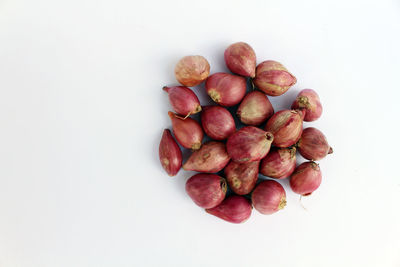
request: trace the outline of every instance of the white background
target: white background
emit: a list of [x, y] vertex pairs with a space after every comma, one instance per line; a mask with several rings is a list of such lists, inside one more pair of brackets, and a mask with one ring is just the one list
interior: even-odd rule
[[[400, 1], [192, 1], [80, 0], [56, 1], [0, 0], [0, 267], [112, 266], [400, 266], [400, 194], [399, 153]], [[158, 145], [163, 129], [171, 126], [166, 112], [171, 109], [162, 86], [176, 84], [173, 72], [174, 65], [183, 55], [200, 54], [209, 60], [212, 72], [227, 71], [223, 61], [223, 51], [231, 42], [246, 41], [255, 49], [259, 62], [268, 59], [280, 60], [297, 78], [298, 82], [286, 95], [271, 99], [276, 109], [288, 108], [299, 89], [314, 88], [319, 94], [324, 107], [324, 114], [316, 123], [307, 123], [323, 130], [335, 152], [320, 162], [324, 183], [311, 197], [302, 199], [307, 211], [301, 207], [298, 197], [282, 182], [287, 190], [288, 206], [273, 216], [262, 216], [255, 211], [245, 224], [233, 225], [207, 214], [193, 203], [184, 191], [185, 180], [192, 174], [182, 171], [174, 178], [167, 177], [158, 160]], [[202, 84], [194, 90], [207, 103]]]

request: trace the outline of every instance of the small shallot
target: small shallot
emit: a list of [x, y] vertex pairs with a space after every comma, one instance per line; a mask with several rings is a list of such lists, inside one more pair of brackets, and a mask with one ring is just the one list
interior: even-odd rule
[[236, 194], [241, 195], [246, 195], [252, 191], [257, 181], [258, 177], [259, 166], [260, 162], [258, 161], [242, 163], [238, 163], [234, 161], [232, 161], [225, 167], [224, 171], [227, 181], [230, 187]]
[[202, 147], [198, 150], [193, 152], [183, 166], [184, 171], [185, 170], [201, 172], [214, 173], [218, 172], [224, 168], [228, 163], [230, 159], [226, 151], [226, 147], [224, 143], [220, 142], [211, 141], [202, 145]]
[[206, 88], [207, 94], [211, 97], [213, 101], [223, 106], [233, 106], [239, 103], [243, 98], [246, 92], [246, 79], [243, 77], [221, 72], [220, 73], [216, 73], [208, 77], [206, 81]]
[[236, 74], [249, 77], [254, 78], [255, 74], [256, 64], [256, 56], [254, 51], [251, 46], [246, 43], [242, 42], [238, 42], [231, 45], [226, 49], [224, 53], [224, 57], [226, 64], [230, 71]]
[[210, 66], [207, 60], [203, 57], [198, 55], [192, 56], [185, 56], [176, 64], [175, 69], [175, 76], [178, 82], [185, 86], [194, 86], [199, 84], [207, 78], [209, 74], [210, 70]]
[[166, 86], [162, 89], [168, 93], [170, 103], [176, 113], [182, 116], [188, 116], [200, 112], [202, 109], [198, 98], [192, 90], [187, 87], [182, 86], [178, 86], [168, 87]]
[[203, 208], [208, 209], [212, 208], [220, 204], [224, 200], [227, 189], [227, 185], [225, 179], [217, 175], [213, 174], [200, 173], [193, 176], [187, 180], [185, 188], [187, 193], [192, 200], [199, 206]]
[[182, 162], [182, 153], [178, 145], [174, 139], [169, 129], [164, 129], [162, 137], [159, 146], [159, 158], [163, 168], [170, 176], [175, 176], [181, 168]]
[[253, 126], [248, 126], [242, 128], [228, 138], [227, 145], [227, 151], [230, 157], [235, 161], [241, 163], [254, 161], [258, 161], [265, 157], [269, 151], [272, 143], [275, 137], [269, 132], [267, 132]]
[[266, 180], [258, 184], [252, 193], [252, 201], [254, 208], [258, 211], [263, 214], [271, 214], [276, 212], [282, 209], [286, 206], [286, 194], [284, 188], [278, 182], [271, 180]]
[[272, 60], [268, 60], [259, 64], [256, 69], [256, 76], [253, 81], [257, 88], [264, 92], [268, 95], [273, 96], [278, 96], [283, 94], [292, 86], [297, 82], [296, 77], [291, 74], [281, 63]]
[[305, 158], [309, 160], [320, 160], [324, 158], [328, 154], [333, 153], [333, 149], [329, 145], [325, 136], [322, 132], [317, 129], [313, 127], [309, 127], [304, 129], [302, 133], [301, 137], [297, 145], [300, 154]]
[[235, 132], [236, 128], [235, 126], [235, 122], [232, 116], [228, 110], [222, 107], [218, 106], [205, 106], [201, 114], [201, 123], [204, 130], [206, 134], [210, 137], [215, 140], [223, 140], [228, 138], [231, 134]]
[[288, 147], [294, 145], [299, 139], [301, 135], [302, 131], [302, 125], [303, 121], [299, 112], [292, 110], [283, 110], [274, 114], [268, 121], [265, 127], [265, 130], [272, 133], [274, 137], [273, 145], [280, 147]]
[[317, 120], [321, 115], [323, 110], [322, 107], [318, 94], [313, 90], [311, 89], [303, 89], [298, 95], [293, 103], [291, 108], [294, 109], [301, 109], [305, 111], [304, 121], [308, 121], [308, 122]]
[[206, 212], [222, 219], [229, 222], [234, 223], [242, 223], [246, 221], [250, 216], [252, 211], [252, 207], [250, 203], [246, 198], [242, 196], [233, 195], [226, 198], [222, 203], [215, 207], [210, 209], [206, 209]]
[[290, 186], [293, 191], [298, 194], [305, 196], [309, 195], [313, 192], [320, 186], [322, 178], [321, 172], [318, 164], [314, 162], [310, 161], [309, 162], [305, 162], [298, 166], [295, 170], [291, 176], [290, 181]]
[[255, 126], [259, 125], [265, 121], [274, 114], [274, 110], [268, 98], [265, 94], [258, 91], [252, 91], [246, 95], [239, 106], [238, 111], [237, 109], [237, 114], [242, 123], [249, 125]]
[[183, 147], [188, 148], [195, 150], [199, 149], [201, 146], [201, 142], [204, 136], [202, 128], [198, 122], [191, 118], [187, 118], [185, 119], [177, 115], [172, 112], [167, 112], [170, 118], [172, 123], [173, 132], [177, 140]]
[[272, 149], [265, 158], [261, 161], [260, 170], [260, 174], [273, 178], [280, 179], [285, 178], [290, 176], [294, 170], [296, 166], [296, 148], [281, 148], [280, 149], [276, 148]]

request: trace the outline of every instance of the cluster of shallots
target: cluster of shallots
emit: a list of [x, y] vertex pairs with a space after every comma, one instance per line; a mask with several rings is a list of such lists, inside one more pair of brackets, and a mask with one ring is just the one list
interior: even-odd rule
[[[318, 188], [321, 182], [321, 171], [316, 161], [333, 152], [323, 133], [314, 127], [303, 129], [303, 121], [312, 122], [321, 116], [322, 108], [318, 94], [310, 89], [301, 90], [290, 109], [275, 112], [267, 96], [280, 96], [296, 83], [296, 78], [279, 62], [268, 60], [256, 65], [256, 56], [254, 51], [247, 43], [239, 42], [231, 45], [225, 50], [224, 57], [227, 66], [232, 73], [216, 73], [209, 76], [210, 68], [208, 61], [203, 56], [186, 56], [177, 63], [175, 70], [176, 79], [184, 86], [163, 87], [168, 94], [171, 105], [175, 113], [168, 111], [175, 139], [168, 128], [164, 130], [159, 147], [160, 162], [167, 173], [171, 176], [176, 175], [181, 168], [188, 171], [201, 172], [187, 179], [186, 192], [194, 202], [209, 213], [232, 223], [242, 223], [250, 217], [253, 207], [262, 214], [273, 214], [286, 206], [286, 193], [281, 184], [274, 180], [261, 179], [258, 184], [259, 174], [275, 179], [290, 177], [290, 187], [294, 192], [303, 196], [309, 195]], [[201, 106], [198, 96], [187, 86], [194, 86], [204, 82], [207, 93], [217, 105]], [[177, 142], [184, 148], [191, 149], [192, 153], [182, 167], [182, 152]], [[308, 161], [296, 166], [296, 150]], [[244, 127], [238, 129], [232, 114], [236, 115]], [[201, 123], [189, 116], [200, 112]], [[214, 141], [202, 143], [204, 133]], [[248, 79], [254, 86], [246, 95]], [[234, 113], [225, 108], [237, 106]], [[228, 186], [233, 193], [227, 197]]]

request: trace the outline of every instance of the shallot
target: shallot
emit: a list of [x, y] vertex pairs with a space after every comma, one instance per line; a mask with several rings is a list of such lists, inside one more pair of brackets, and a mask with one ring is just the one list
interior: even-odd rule
[[271, 214], [276, 212], [282, 209], [286, 206], [286, 194], [284, 189], [278, 182], [271, 180], [266, 180], [258, 184], [252, 193], [252, 201], [254, 208], [258, 211], [263, 214]]
[[246, 79], [243, 77], [221, 72], [220, 73], [216, 73], [208, 77], [206, 81], [206, 89], [207, 93], [212, 99], [212, 100], [220, 105], [229, 107], [238, 104], [243, 98], [246, 92]]
[[256, 64], [256, 56], [254, 51], [251, 46], [246, 43], [242, 42], [238, 42], [231, 45], [225, 50], [224, 54], [224, 58], [227, 66], [231, 72], [241, 75], [249, 77], [254, 78], [255, 74]]
[[182, 162], [182, 153], [178, 145], [174, 139], [169, 129], [164, 129], [162, 137], [159, 146], [159, 158], [163, 168], [170, 176], [175, 176], [181, 168]]
[[292, 86], [297, 82], [296, 77], [291, 74], [281, 63], [272, 60], [268, 60], [259, 64], [256, 69], [256, 75], [253, 81], [257, 88], [264, 92], [268, 95], [273, 96], [278, 96], [283, 94]]
[[201, 143], [204, 135], [201, 127], [198, 122], [191, 118], [187, 118], [185, 119], [177, 115], [172, 112], [167, 112], [170, 118], [172, 123], [173, 132], [177, 140], [183, 147], [188, 148], [195, 150], [199, 149], [201, 147]]
[[226, 147], [224, 143], [220, 142], [211, 141], [202, 145], [202, 147], [198, 150], [193, 152], [183, 166], [184, 170], [196, 171], [201, 172], [214, 173], [218, 172], [224, 168], [229, 162], [230, 158], [226, 151]]
[[290, 181], [290, 186], [293, 191], [298, 194], [305, 196], [309, 195], [313, 192], [321, 185], [322, 175], [318, 164], [314, 162], [310, 161], [309, 162], [305, 162], [298, 166], [295, 170], [291, 176]]
[[235, 161], [241, 163], [254, 161], [258, 161], [265, 157], [269, 151], [272, 143], [275, 137], [269, 132], [267, 132], [253, 126], [248, 126], [242, 128], [238, 131], [229, 137], [227, 143], [227, 151], [230, 157]]
[[303, 121], [299, 112], [292, 110], [283, 110], [274, 114], [268, 121], [265, 127], [265, 130], [272, 133], [274, 136], [273, 145], [280, 147], [288, 147], [294, 145], [299, 139], [301, 135], [302, 131], [302, 125]]
[[296, 148], [276, 148], [272, 149], [265, 158], [261, 161], [260, 170], [260, 174], [273, 178], [280, 179], [285, 178], [290, 176], [294, 170], [296, 166]]
[[222, 219], [229, 222], [234, 223], [242, 223], [246, 221], [250, 216], [252, 211], [252, 207], [250, 203], [246, 198], [242, 196], [233, 195], [228, 197], [220, 204], [214, 208], [206, 209], [206, 212]]
[[210, 66], [207, 60], [203, 57], [198, 55], [192, 56], [186, 56], [181, 59], [175, 66], [175, 76], [178, 82], [185, 86], [194, 86], [199, 84], [207, 78], [210, 72]]
[[192, 200], [199, 206], [203, 208], [208, 209], [212, 208], [220, 204], [224, 200], [227, 189], [227, 185], [225, 179], [215, 174], [210, 174], [200, 173], [193, 176], [187, 180], [185, 188], [187, 193]]

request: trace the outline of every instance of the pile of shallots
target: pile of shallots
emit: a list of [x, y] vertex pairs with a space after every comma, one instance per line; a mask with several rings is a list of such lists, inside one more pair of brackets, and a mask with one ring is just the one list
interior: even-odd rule
[[[259, 179], [259, 174], [278, 180], [289, 177], [291, 190], [296, 193], [305, 196], [309, 195], [319, 187], [322, 178], [319, 166], [315, 161], [321, 160], [333, 151], [322, 131], [312, 127], [303, 129], [303, 121], [309, 122], [317, 120], [322, 115], [322, 108], [319, 97], [315, 91], [310, 89], [301, 90], [290, 109], [275, 112], [267, 96], [280, 96], [296, 83], [296, 77], [287, 70], [281, 63], [270, 60], [265, 61], [256, 66], [256, 56], [254, 50], [247, 43], [239, 42], [231, 45], [225, 50], [224, 57], [227, 66], [232, 73], [215, 73], [209, 76], [210, 68], [208, 61], [203, 56], [185, 56], [175, 66], [175, 77], [182, 86], [163, 87], [168, 94], [170, 103], [175, 112], [167, 112], [171, 120], [174, 137], [168, 129], [164, 130], [159, 147], [159, 158], [164, 169], [171, 176], [176, 175], [181, 168], [188, 171], [200, 172], [186, 181], [186, 192], [194, 202], [209, 213], [232, 223], [242, 223], [250, 217], [253, 207], [262, 214], [272, 214], [284, 208], [286, 204], [286, 193], [281, 184], [274, 180]], [[189, 87], [197, 85], [205, 81], [206, 92], [216, 104], [208, 106], [201, 106], [198, 97]], [[184, 148], [193, 150], [191, 154], [182, 167], [182, 152], [177, 142]], [[296, 152], [309, 161], [296, 166]], [[235, 114], [244, 126], [238, 129], [234, 119]], [[201, 122], [189, 117], [200, 112]], [[212, 141], [202, 143], [205, 133]], [[235, 112], [231, 112], [225, 107], [234, 107]], [[247, 84], [251, 84], [251, 90], [247, 91]]]

